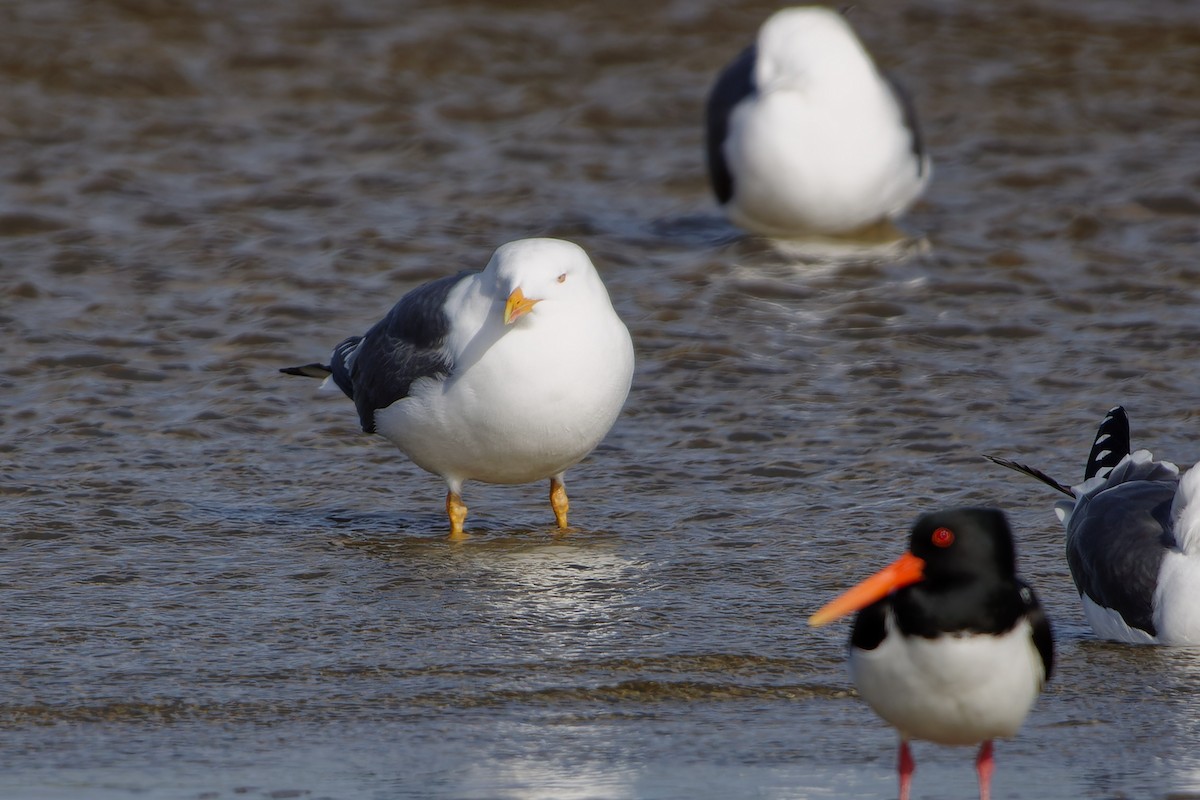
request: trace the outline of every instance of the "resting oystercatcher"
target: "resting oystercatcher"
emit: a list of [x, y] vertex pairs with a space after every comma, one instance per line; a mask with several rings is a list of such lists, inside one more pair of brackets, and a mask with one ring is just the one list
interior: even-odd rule
[[1112, 408], [1101, 424], [1085, 465], [1084, 482], [1069, 488], [1038, 470], [1003, 458], [985, 456], [996, 463], [1033, 476], [1074, 499], [1056, 503], [1056, 513], [1065, 526], [1068, 564], [1087, 619], [1097, 637], [1132, 644], [1200, 645], [1200, 471], [1194, 468], [1183, 475], [1174, 463], [1155, 460], [1148, 450], [1132, 452], [1128, 416], [1121, 406]]
[[862, 698], [900, 734], [898, 769], [901, 800], [909, 800], [914, 764], [908, 741], [915, 738], [947, 745], [980, 745], [976, 761], [981, 800], [988, 800], [993, 769], [993, 738], [1014, 736], [1052, 673], [1053, 649], [1050, 625], [1030, 587], [1016, 577], [1014, 540], [1002, 511], [984, 508], [960, 508], [921, 515], [912, 528], [909, 551], [892, 564], [827, 604], [809, 619], [811, 625], [820, 626], [858, 610], [851, 636], [849, 663], [851, 677]]
[[757, 234], [786, 237], [813, 234], [845, 234], [900, 215], [925, 189], [931, 170], [911, 104], [899, 85], [879, 71], [845, 19], [830, 9], [815, 6], [788, 8], [774, 13], [762, 26], [755, 41], [721, 72], [710, 93], [706, 109], [707, 159], [711, 184], [718, 201], [734, 223]]
[[633, 343], [588, 255], [574, 243], [553, 239], [525, 239], [500, 246], [482, 272], [467, 272], [426, 283], [403, 296], [385, 317], [362, 336], [352, 336], [335, 346], [329, 365], [315, 364], [282, 369], [284, 373], [331, 379], [355, 403], [363, 432], [385, 435], [420, 467], [445, 479], [448, 489], [446, 503], [451, 538], [461, 538], [467, 509], [460, 496], [466, 479], [499, 484], [519, 484], [550, 478], [550, 501], [559, 529], [566, 529], [568, 505], [563, 473], [590, 453], [613, 426], [630, 389], [634, 363]]

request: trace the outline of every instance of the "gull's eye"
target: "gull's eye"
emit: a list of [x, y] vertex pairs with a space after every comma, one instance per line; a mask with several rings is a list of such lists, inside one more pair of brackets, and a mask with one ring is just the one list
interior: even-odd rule
[[558, 276], [557, 281], [559, 283], [564, 283], [567, 277], [566, 273], [563, 273]]

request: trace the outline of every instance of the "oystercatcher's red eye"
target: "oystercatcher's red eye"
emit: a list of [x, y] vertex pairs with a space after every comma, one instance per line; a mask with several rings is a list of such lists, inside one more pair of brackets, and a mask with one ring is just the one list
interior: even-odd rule
[[567, 277], [566, 273], [565, 273], [558, 275], [557, 282], [561, 283], [565, 282], [565, 281]]
[[954, 532], [944, 526], [935, 530], [931, 536], [931, 540], [934, 545], [943, 548], [948, 547], [954, 542], [955, 538]]

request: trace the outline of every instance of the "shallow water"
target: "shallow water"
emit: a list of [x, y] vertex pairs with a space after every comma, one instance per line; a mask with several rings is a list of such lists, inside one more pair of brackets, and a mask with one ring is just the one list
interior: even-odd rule
[[[1098, 644], [1083, 625], [1066, 569], [1051, 493], [979, 458], [985, 451], [1029, 461], [1068, 481], [1078, 479], [1094, 428], [1113, 403], [1130, 410], [1136, 444], [1186, 465], [1200, 452], [1200, 10], [1192, 2], [905, 2], [855, 5], [850, 17], [879, 59], [911, 88], [935, 162], [934, 184], [904, 221], [911, 246], [817, 263], [730, 228], [707, 195], [699, 118], [709, 82], [774, 6], [761, 2], [418, 4], [260, 0], [254, 3], [53, 0], [0, 5], [0, 350], [1, 549], [0, 798], [798, 798], [894, 796], [894, 737], [853, 694], [843, 668], [845, 623], [812, 632], [803, 620], [832, 594], [899, 554], [911, 518], [934, 507], [979, 502], [1006, 508], [1019, 534], [1022, 563], [1055, 623], [1059, 670], [1017, 740], [998, 744], [994, 797], [1200, 798], [1196, 654]], [[410, 286], [485, 261], [498, 243], [532, 234], [569, 237], [590, 251], [634, 337], [640, 362], [627, 409], [604, 445], [569, 475], [574, 532], [555, 538], [543, 487], [468, 487], [470, 541], [445, 542], [441, 486], [377, 438], [359, 435], [351, 404], [275, 370], [323, 357], [342, 336], [362, 331]], [[975, 791], [971, 751], [917, 745], [916, 798], [958, 798]]]

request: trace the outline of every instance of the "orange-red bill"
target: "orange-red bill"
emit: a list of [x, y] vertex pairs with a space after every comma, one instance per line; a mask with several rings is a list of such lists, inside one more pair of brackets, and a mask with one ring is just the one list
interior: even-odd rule
[[923, 578], [924, 561], [908, 552], [891, 564], [829, 602], [809, 618], [809, 625], [815, 627], [824, 625], [850, 613], [860, 610], [885, 597], [893, 591], [918, 582]]
[[515, 320], [528, 313], [539, 300], [527, 298], [521, 289], [517, 287], [507, 298], [504, 315], [504, 323], [507, 325], [512, 324]]

